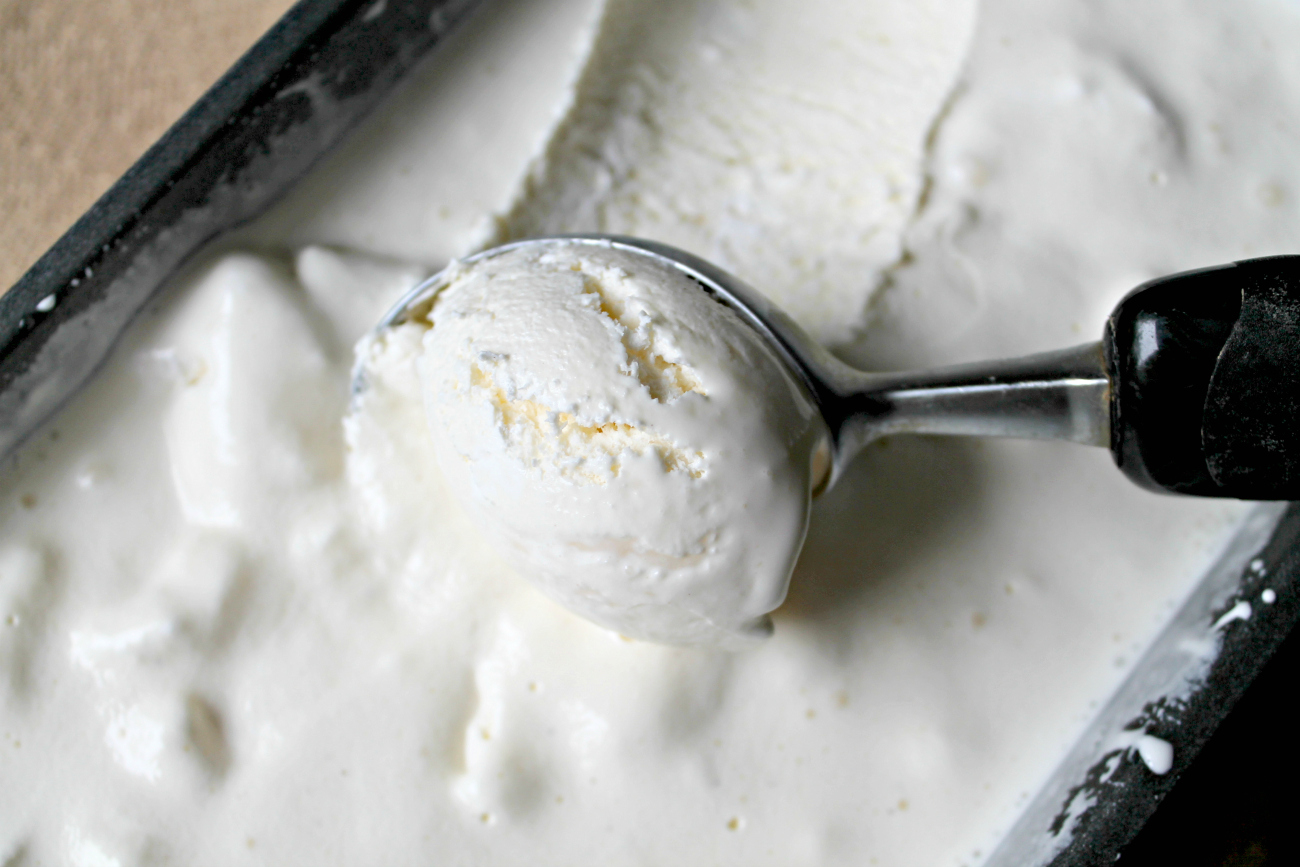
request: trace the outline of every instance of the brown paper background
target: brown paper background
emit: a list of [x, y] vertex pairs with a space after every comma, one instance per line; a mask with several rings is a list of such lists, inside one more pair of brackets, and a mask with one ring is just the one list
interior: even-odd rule
[[0, 0], [0, 292], [9, 287], [172, 123], [292, 5], [291, 0]]

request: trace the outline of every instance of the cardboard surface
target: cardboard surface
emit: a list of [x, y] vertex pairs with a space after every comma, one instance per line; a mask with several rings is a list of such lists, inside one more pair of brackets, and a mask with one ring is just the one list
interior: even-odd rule
[[97, 0], [0, 0], [0, 292], [9, 287], [170, 125], [293, 4], [290, 0]]

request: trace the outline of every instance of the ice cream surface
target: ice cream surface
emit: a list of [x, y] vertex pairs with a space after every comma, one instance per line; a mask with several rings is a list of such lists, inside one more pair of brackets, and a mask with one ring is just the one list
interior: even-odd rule
[[[772, 638], [741, 654], [624, 640], [551, 602], [484, 540], [480, 520], [457, 504], [468, 481], [440, 468], [419, 367], [427, 338], [450, 320], [395, 330], [368, 368], [364, 399], [348, 412], [353, 346], [403, 291], [456, 258], [524, 235], [579, 231], [635, 234], [686, 248], [757, 286], [842, 357], [870, 370], [915, 368], [1049, 350], [1093, 339], [1116, 300], [1150, 276], [1300, 248], [1300, 69], [1300, 14], [1290, 2], [1011, 0], [826, 0], [500, 0], [444, 46], [339, 152], [322, 163], [277, 210], [188, 269], [133, 329], [94, 382], [5, 465], [0, 495], [0, 863], [67, 864], [886, 865], [1022, 864], [990, 853], [1240, 525], [1250, 506], [1152, 495], [1128, 483], [1103, 450], [1056, 444], [897, 437], [863, 452], [818, 502]], [[568, 444], [592, 461], [562, 459], [562, 433], [526, 406], [485, 464], [510, 473], [534, 450], [551, 473], [619, 471], [686, 486], [693, 470], [729, 471], [716, 449], [750, 443], [732, 432], [658, 426], [659, 403], [605, 356], [568, 381], [625, 385], [620, 421], [671, 439], [670, 470], [656, 445], [623, 431]], [[595, 336], [572, 359], [643, 350], [628, 306], [607, 315], [573, 283], [567, 306], [535, 310], [539, 323], [579, 311]], [[700, 412], [728, 387], [685, 331], [660, 329], [691, 376], [654, 371], [654, 390]], [[521, 390], [529, 367], [485, 369], [510, 400], [603, 418], [577, 394]], [[716, 348], [732, 340], [725, 325], [697, 338]], [[1064, 845], [1073, 827], [1068, 816], [1044, 845]], [[767, 428], [798, 435], [795, 412]]]
[[677, 268], [631, 248], [577, 241], [550, 241], [507, 248], [454, 270], [429, 313], [404, 327], [427, 328], [416, 363], [442, 472], [518, 571], [567, 608], [630, 637], [670, 643], [743, 647], [771, 633], [769, 613], [781, 604], [805, 533], [810, 502], [812, 455], [823, 428], [814, 407], [761, 336]]

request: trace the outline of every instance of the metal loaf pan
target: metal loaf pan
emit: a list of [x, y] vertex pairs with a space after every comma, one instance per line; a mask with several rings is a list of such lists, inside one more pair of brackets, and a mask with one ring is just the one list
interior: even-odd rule
[[[133, 318], [158, 294], [166, 279], [210, 241], [260, 214], [367, 115], [405, 75], [487, 0], [301, 0], [0, 299], [0, 454], [7, 456], [92, 376]], [[1036, 795], [987, 863], [995, 866], [1110, 864], [1144, 824], [1300, 617], [1295, 584], [1300, 568], [1300, 506], [1260, 511], [1210, 572]], [[1131, 746], [1139, 730], [1174, 745], [1174, 768], [1165, 775], [1152, 774]], [[1277, 594], [1274, 604], [1259, 604], [1265, 587]], [[1240, 618], [1242, 602], [1253, 604], [1251, 616]]]

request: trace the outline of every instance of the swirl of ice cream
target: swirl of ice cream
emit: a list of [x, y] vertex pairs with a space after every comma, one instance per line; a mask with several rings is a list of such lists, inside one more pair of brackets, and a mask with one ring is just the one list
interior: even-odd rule
[[420, 324], [427, 328], [417, 362], [427, 415], [443, 475], [496, 548], [545, 593], [574, 612], [627, 636], [666, 643], [741, 646], [771, 633], [768, 613], [781, 604], [805, 533], [810, 499], [812, 453], [824, 428], [814, 408], [763, 338], [673, 267], [626, 249], [566, 241], [520, 246], [455, 269]]

